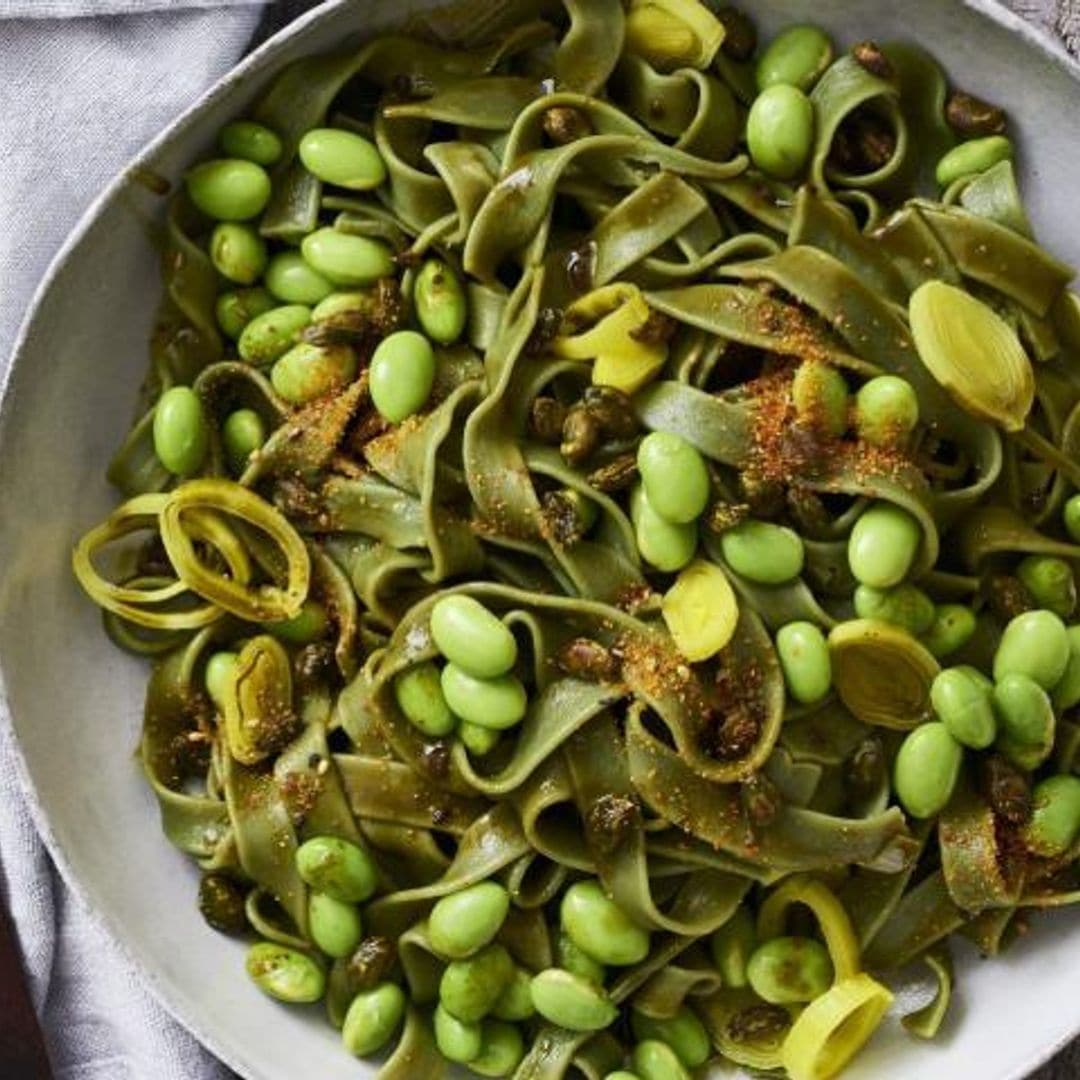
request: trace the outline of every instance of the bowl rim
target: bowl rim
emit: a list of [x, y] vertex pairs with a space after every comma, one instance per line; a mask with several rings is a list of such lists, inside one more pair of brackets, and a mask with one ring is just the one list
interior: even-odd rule
[[[136, 169], [151, 166], [158, 151], [190, 128], [205, 109], [229, 96], [237, 84], [267, 71], [282, 51], [308, 35], [322, 22], [355, 5], [358, 0], [325, 0], [276, 31], [210, 86], [129, 159], [86, 207], [47, 266], [31, 297], [16, 334], [6, 369], [0, 372], [0, 442], [13, 407], [12, 383], [43, 301], [104, 208], [128, 186]], [[254, 1065], [240, 1049], [227, 1046], [177, 999], [159, 973], [126, 943], [121, 925], [110, 912], [94, 904], [52, 828], [16, 733], [0, 656], [0, 736], [9, 742], [15, 767], [15, 779], [34, 826], [64, 884], [78, 900], [90, 922], [105, 935], [118, 956], [173, 1020], [191, 1034], [204, 1049], [241, 1076], [255, 1078]], [[953, 0], [985, 20], [997, 24], [1064, 71], [1080, 85], [1080, 59], [1071, 55], [1060, 40], [1006, 6], [1003, 0]], [[1080, 1015], [1072, 1028], [1047, 1045], [1035, 1048], [1023, 1063], [998, 1080], [1021, 1080], [1080, 1036]]]

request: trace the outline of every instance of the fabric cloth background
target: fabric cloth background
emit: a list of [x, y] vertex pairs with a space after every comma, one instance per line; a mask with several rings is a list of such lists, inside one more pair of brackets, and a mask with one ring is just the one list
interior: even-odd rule
[[[249, 47], [313, 5], [306, 0], [0, 0], [0, 225], [0, 373], [6, 365], [22, 315], [50, 259], [93, 196], [142, 145], [235, 63]], [[12, 748], [0, 726], [0, 895], [14, 921], [34, 1005], [40, 1015], [57, 1080], [226, 1080], [232, 1073], [215, 1060], [149, 996], [57, 875], [31, 821], [15, 781]], [[1080, 52], [1080, 0], [1012, 0], [1009, 5]], [[1080, 1076], [1080, 1042], [1036, 1074], [1037, 1080], [1063, 1080]]]

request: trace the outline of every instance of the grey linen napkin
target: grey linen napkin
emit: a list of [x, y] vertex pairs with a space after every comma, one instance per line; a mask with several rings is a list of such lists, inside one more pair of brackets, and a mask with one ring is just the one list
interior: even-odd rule
[[[139, 148], [236, 62], [249, 46], [313, 5], [315, 0], [31, 0], [0, 0], [0, 166], [0, 383], [21, 317], [47, 264], [89, 201]], [[232, 1075], [167, 1015], [115, 951], [96, 923], [60, 881], [23, 802], [6, 728], [0, 727], [0, 897], [11, 912], [36, 1010], [41, 1018], [56, 1076], [65, 1080], [222, 1080]], [[1010, 6], [1080, 52], [1080, 0], [1011, 0]], [[1037, 1080], [1064, 1080], [1080, 1075], [1080, 1048], [1074, 1045], [1036, 1074]]]

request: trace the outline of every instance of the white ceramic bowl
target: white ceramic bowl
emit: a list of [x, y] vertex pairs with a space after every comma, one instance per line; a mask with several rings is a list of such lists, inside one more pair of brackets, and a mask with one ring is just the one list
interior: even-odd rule
[[[74, 539], [108, 512], [117, 499], [104, 480], [105, 464], [128, 425], [159, 291], [156, 254], [148, 239], [147, 222], [161, 214], [160, 202], [124, 174], [92, 206], [49, 271], [20, 338], [0, 420], [0, 646], [8, 711], [23, 757], [28, 798], [59, 867], [170, 1010], [237, 1071], [249, 1078], [355, 1078], [373, 1071], [349, 1058], [318, 1010], [292, 1010], [275, 1005], [252, 987], [243, 971], [242, 947], [206, 929], [194, 906], [196, 872], [161, 836], [154, 802], [133, 759], [147, 669], [114, 648], [102, 633], [98, 613], [71, 581], [68, 556]], [[995, 3], [951, 0], [756, 0], [750, 6], [765, 28], [800, 19], [823, 23], [842, 40], [912, 38], [933, 49], [957, 84], [1007, 106], [1020, 146], [1024, 192], [1040, 236], [1058, 254], [1080, 266], [1080, 224], [1074, 211], [1080, 144], [1075, 135], [1080, 103], [1080, 72], [1022, 22]], [[1002, 960], [982, 963], [964, 951], [959, 970], [959, 997], [942, 1039], [929, 1045], [909, 1040], [892, 1025], [848, 1074], [852, 1079], [902, 1075], [906, 1080], [1001, 1080], [1022, 1076], [1080, 1030], [1080, 923], [1061, 913], [1041, 921], [1033, 934]], [[254, 99], [275, 71], [298, 56], [339, 47], [349, 34], [373, 34], [412, 12], [436, 5], [422, 0], [339, 0], [296, 22], [241, 65], [148, 147], [138, 160], [171, 178], [210, 147], [220, 125]]]

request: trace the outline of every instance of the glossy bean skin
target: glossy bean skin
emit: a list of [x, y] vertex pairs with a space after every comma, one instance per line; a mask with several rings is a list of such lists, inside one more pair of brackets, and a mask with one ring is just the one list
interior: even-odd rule
[[265, 629], [281, 641], [294, 645], [305, 645], [324, 637], [330, 625], [329, 617], [325, 607], [316, 601], [310, 599], [305, 601], [299, 613], [291, 619], [265, 624]]
[[712, 1054], [712, 1044], [705, 1027], [692, 1010], [684, 1005], [674, 1017], [660, 1019], [647, 1016], [635, 1009], [631, 1013], [631, 1026], [635, 1038], [640, 1041], [652, 1039], [664, 1042], [673, 1049], [683, 1065], [692, 1070], [704, 1064]]
[[936, 167], [935, 176], [939, 186], [946, 187], [965, 176], [981, 173], [1002, 161], [1012, 159], [1013, 149], [1011, 141], [1003, 135], [992, 135], [960, 143], [941, 158]]
[[1023, 559], [1017, 569], [1017, 576], [1027, 589], [1038, 606], [1051, 611], [1065, 620], [1074, 613], [1077, 601], [1077, 588], [1072, 568], [1068, 562], [1058, 557], [1037, 555], [1030, 555]]
[[440, 1004], [435, 1009], [433, 1022], [436, 1044], [441, 1054], [449, 1061], [459, 1063], [467, 1063], [480, 1056], [482, 1045], [482, 1030], [480, 1022], [466, 1023], [456, 1018]]
[[831, 663], [827, 640], [818, 626], [806, 621], [796, 621], [785, 625], [777, 632], [775, 644], [788, 692], [795, 701], [804, 704], [812, 704], [822, 700], [829, 693], [832, 684]]
[[439, 599], [432, 609], [430, 624], [432, 637], [439, 650], [446, 659], [468, 674], [478, 678], [493, 678], [509, 673], [517, 659], [517, 644], [512, 632], [498, 617], [473, 597], [461, 595], [452, 595]]
[[741, 576], [759, 584], [774, 585], [786, 583], [801, 574], [804, 565], [805, 553], [801, 537], [790, 528], [756, 520], [748, 520], [725, 532], [721, 539], [722, 552], [731, 569]]
[[229, 414], [224, 421], [221, 432], [222, 446], [228, 466], [234, 476], [241, 475], [246, 467], [252, 454], [259, 450], [264, 445], [267, 435], [266, 424], [258, 413], [251, 409], [239, 409]]
[[1062, 522], [1066, 532], [1071, 540], [1076, 543], [1080, 543], [1080, 493], [1072, 495], [1066, 502], [1062, 512]]
[[283, 148], [280, 138], [269, 128], [256, 122], [247, 120], [237, 120], [225, 124], [219, 134], [219, 144], [226, 156], [250, 161], [265, 167], [275, 164], [281, 156]]
[[457, 275], [449, 265], [440, 259], [428, 259], [420, 269], [414, 285], [413, 300], [416, 317], [425, 335], [433, 341], [445, 346], [455, 343], [463, 332], [467, 321], [468, 309], [465, 291]]
[[985, 749], [993, 743], [998, 731], [989, 690], [970, 676], [964, 668], [948, 668], [938, 673], [931, 687], [931, 704], [937, 716], [959, 743], [974, 749]]
[[346, 1013], [342, 1030], [342, 1040], [345, 1047], [353, 1056], [364, 1057], [374, 1054], [388, 1043], [404, 1018], [407, 1001], [404, 993], [400, 987], [390, 982], [384, 982], [371, 989], [357, 994]]
[[859, 585], [854, 593], [854, 606], [856, 614], [861, 618], [877, 619], [899, 626], [914, 636], [919, 636], [929, 631], [935, 620], [935, 606], [932, 600], [920, 589], [908, 582], [886, 589], [877, 589], [871, 586]]
[[358, 370], [358, 360], [352, 348], [346, 345], [318, 345], [303, 342], [293, 347], [276, 361], [271, 371], [271, 383], [279, 396], [293, 405], [303, 405], [342, 388], [355, 378]]
[[209, 249], [211, 261], [220, 274], [231, 282], [241, 285], [253, 285], [262, 276], [268, 261], [266, 244], [253, 227], [242, 223], [224, 222], [216, 226], [211, 237]]
[[325, 990], [325, 974], [317, 962], [310, 956], [297, 950], [275, 943], [264, 941], [251, 945], [246, 958], [246, 970], [258, 987], [270, 996], [280, 1001], [292, 1004], [312, 1003], [321, 999]]
[[636, 1045], [632, 1057], [632, 1063], [636, 1074], [642, 1080], [691, 1080], [691, 1075], [683, 1065], [673, 1049], [659, 1040], [644, 1040]]
[[729, 920], [715, 932], [710, 940], [711, 955], [725, 985], [734, 988], [744, 988], [749, 985], [746, 969], [750, 956], [758, 945], [755, 921], [749, 910], [740, 905]]
[[566, 932], [562, 930], [556, 939], [555, 954], [558, 966], [602, 986], [606, 978], [605, 966], [578, 947]]
[[1029, 850], [1044, 858], [1055, 858], [1064, 855], [1073, 845], [1080, 830], [1080, 778], [1070, 775], [1058, 775], [1043, 779], [1032, 790], [1032, 816], [1024, 831], [1024, 841]]
[[1029, 676], [1045, 689], [1052, 689], [1065, 672], [1070, 656], [1069, 639], [1064, 622], [1052, 612], [1040, 609], [1026, 612], [1016, 616], [1007, 624], [995, 655], [993, 671], [995, 681], [1000, 681], [1007, 674], [1021, 674]]
[[440, 682], [444, 696], [453, 713], [461, 719], [475, 725], [501, 731], [514, 727], [524, 718], [528, 702], [527, 693], [521, 681], [511, 674], [488, 679], [477, 679], [454, 664], [448, 663], [442, 670]]
[[900, 584], [911, 569], [922, 541], [922, 532], [914, 517], [899, 507], [883, 502], [872, 505], [860, 516], [853, 527], [848, 546], [848, 562], [853, 575], [860, 583], [880, 589], [885, 589]]
[[430, 343], [424, 336], [414, 331], [404, 330], [394, 332], [381, 341], [373, 354], [369, 374], [369, 384], [372, 400], [381, 415], [391, 423], [398, 423], [421, 410], [426, 404], [431, 393], [436, 371], [436, 359]]
[[203, 466], [209, 447], [209, 427], [202, 404], [197, 394], [188, 387], [174, 386], [163, 393], [156, 406], [153, 423], [153, 439], [155, 454], [164, 466], [175, 475], [186, 476], [196, 473]]
[[270, 177], [262, 167], [252, 162], [235, 158], [209, 160], [194, 167], [185, 176], [186, 190], [193, 203], [207, 216], [215, 220], [238, 222], [250, 220], [260, 214], [269, 200], [271, 189]]
[[219, 710], [223, 709], [229, 686], [235, 673], [237, 653], [230, 651], [220, 651], [211, 655], [207, 662], [204, 677], [204, 682], [211, 699]]
[[453, 732], [457, 725], [457, 720], [447, 703], [440, 684], [440, 671], [433, 662], [424, 662], [397, 676], [394, 681], [395, 698], [400, 709], [413, 726], [423, 734], [431, 738], [441, 738]]
[[812, 150], [814, 134], [814, 110], [809, 98], [799, 88], [781, 83], [770, 86], [757, 97], [751, 107], [747, 123], [746, 134], [750, 156], [756, 166], [770, 176], [783, 180], [792, 180], [805, 170]]
[[618, 1070], [605, 1075], [604, 1080], [642, 1080], [637, 1074], [624, 1070]]
[[286, 353], [298, 342], [300, 333], [311, 321], [311, 308], [302, 304], [290, 304], [275, 307], [252, 318], [244, 328], [239, 337], [237, 348], [240, 357], [246, 362], [260, 367], [270, 365]]
[[816, 361], [804, 361], [796, 370], [792, 385], [792, 400], [799, 420], [820, 434], [830, 438], [837, 438], [845, 432], [848, 426], [849, 396], [848, 385], [842, 373], [830, 364]]
[[615, 966], [626, 966], [640, 962], [648, 953], [650, 938], [649, 932], [632, 921], [605, 893], [599, 881], [588, 879], [572, 884], [565, 894], [560, 907], [562, 929], [578, 948], [600, 963]]
[[521, 1033], [515, 1025], [496, 1020], [486, 1020], [482, 1027], [482, 1045], [481, 1054], [468, 1064], [469, 1069], [473, 1072], [486, 1077], [507, 1077], [514, 1073], [525, 1054], [524, 1042]]
[[301, 161], [308, 170], [325, 182], [356, 191], [367, 191], [379, 186], [386, 179], [386, 167], [376, 147], [371, 141], [356, 133], [337, 128], [316, 128], [307, 132], [301, 139], [298, 150]]
[[936, 608], [933, 622], [923, 635], [921, 640], [926, 647], [936, 658], [941, 659], [949, 656], [964, 646], [974, 635], [977, 625], [977, 619], [971, 608], [958, 604], [943, 604]]
[[501, 740], [501, 731], [462, 721], [457, 725], [457, 735], [471, 755], [481, 757], [491, 752]]
[[265, 274], [265, 284], [271, 294], [284, 304], [301, 304], [311, 306], [319, 303], [334, 291], [333, 284], [310, 266], [298, 251], [278, 252], [269, 259]]
[[1080, 625], [1075, 625], [1068, 628], [1067, 632], [1069, 643], [1070, 653], [1065, 672], [1055, 686], [1052, 694], [1053, 704], [1060, 711], [1071, 708], [1080, 703]]
[[318, 836], [305, 841], [296, 852], [297, 869], [303, 881], [312, 888], [346, 903], [362, 903], [375, 893], [378, 883], [378, 870], [372, 857], [355, 843], [336, 837]]
[[674, 524], [688, 524], [701, 515], [707, 505], [710, 494], [710, 481], [703, 457], [697, 449], [680, 436], [665, 432], [652, 432], [644, 438], [639, 447], [637, 457], [638, 468], [650, 506], [663, 519]]
[[393, 255], [383, 242], [366, 237], [352, 235], [325, 226], [306, 236], [301, 244], [302, 255], [306, 263], [335, 286], [354, 287], [373, 284], [380, 278], [392, 275], [394, 271]]
[[870, 380], [857, 392], [855, 406], [855, 419], [856, 431], [862, 440], [878, 447], [889, 447], [902, 444], [916, 427], [919, 419], [919, 407], [916, 392], [908, 381], [895, 375], [881, 375]]
[[531, 996], [536, 1011], [548, 1021], [568, 1030], [577, 1031], [599, 1031], [609, 1026], [618, 1014], [618, 1010], [604, 991], [593, 982], [562, 969], [551, 968], [538, 973], [531, 981]]
[[787, 84], [808, 92], [833, 60], [833, 47], [831, 41], [824, 31], [812, 25], [795, 25], [784, 30], [769, 43], [758, 60], [756, 70], [756, 82], [760, 91], [777, 84]]
[[536, 1011], [531, 996], [531, 986], [532, 976], [523, 968], [515, 967], [513, 975], [505, 987], [501, 997], [490, 1014], [496, 1019], [514, 1022], [524, 1021], [534, 1016]]
[[224, 335], [234, 341], [238, 341], [244, 329], [255, 317], [268, 311], [276, 306], [276, 301], [266, 288], [260, 286], [230, 290], [221, 294], [218, 298], [215, 308], [216, 322]]
[[321, 951], [332, 958], [342, 958], [350, 955], [362, 939], [362, 927], [360, 914], [355, 905], [342, 902], [324, 893], [312, 892], [309, 898], [308, 914], [311, 939]]
[[1056, 724], [1052, 703], [1048, 694], [1036, 681], [1024, 674], [1010, 673], [1000, 678], [994, 688], [992, 696], [994, 710], [999, 726], [998, 749], [1012, 762], [1023, 769], [1032, 770], [1045, 761], [1052, 751]]
[[656, 569], [666, 572], [676, 572], [690, 563], [696, 551], [698, 542], [698, 532], [695, 524], [675, 524], [667, 521], [655, 511], [649, 502], [643, 485], [639, 484], [632, 490], [630, 502], [631, 519], [635, 529], [635, 541], [642, 558]]
[[750, 987], [764, 1000], [772, 1004], [783, 1004], [809, 1002], [824, 993], [833, 982], [833, 967], [826, 947], [814, 939], [790, 936], [775, 938], [760, 944], [748, 961], [747, 972]]
[[464, 1022], [477, 1022], [489, 1014], [502, 994], [504, 988], [514, 974], [514, 964], [509, 954], [502, 945], [496, 943], [486, 946], [470, 958], [451, 961], [444, 970], [440, 982], [439, 995], [441, 1003], [453, 1015]]
[[962, 761], [962, 748], [942, 722], [935, 721], [920, 725], [907, 735], [899, 750], [894, 766], [894, 790], [907, 812], [917, 819], [935, 817], [948, 803], [957, 782]]
[[433, 948], [442, 955], [451, 959], [460, 959], [472, 955], [494, 940], [507, 916], [510, 905], [509, 894], [503, 886], [493, 881], [484, 881], [441, 898], [432, 909], [428, 921], [428, 935]]

